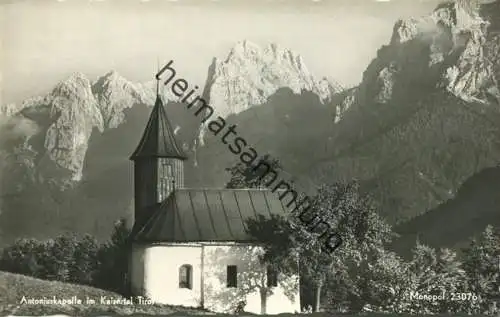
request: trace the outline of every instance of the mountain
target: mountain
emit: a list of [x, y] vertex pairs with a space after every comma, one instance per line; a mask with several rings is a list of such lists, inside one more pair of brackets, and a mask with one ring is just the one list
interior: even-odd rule
[[[500, 97], [498, 81], [500, 65], [499, 50], [499, 1], [476, 8], [467, 7], [458, 2], [447, 2], [439, 5], [430, 16], [398, 21], [395, 25], [390, 42], [379, 49], [376, 57], [367, 68], [359, 85], [347, 92], [344, 99], [337, 107], [336, 127], [329, 146], [330, 151], [316, 161], [317, 165], [310, 168], [309, 176], [320, 182], [336, 179], [361, 179], [365, 190], [373, 195], [380, 204], [381, 213], [393, 224], [400, 223], [421, 215], [456, 197], [458, 190], [467, 180], [483, 170], [497, 166], [500, 156], [499, 130], [500, 122]], [[484, 223], [473, 228], [479, 230], [491, 217], [486, 214], [493, 213], [476, 200], [475, 204], [469, 205], [467, 212], [477, 214]], [[455, 210], [454, 217], [462, 215]]]
[[96, 100], [103, 119], [104, 128], [109, 129], [118, 127], [124, 120], [124, 111], [138, 104], [150, 105], [154, 103], [155, 97], [153, 87], [139, 84], [135, 84], [127, 80], [121, 76], [115, 71], [111, 71], [94, 82], [91, 88]]
[[[150, 109], [155, 99], [156, 82], [134, 83], [112, 71], [92, 82], [80, 72], [67, 78], [45, 95], [29, 99], [18, 105], [7, 105], [0, 108], [0, 129], [14, 135], [8, 139], [1, 133], [0, 154], [6, 159], [2, 161], [0, 192], [0, 233], [3, 237], [0, 242], [7, 243], [17, 237], [28, 236], [39, 238], [50, 237], [65, 231], [80, 233], [90, 232], [101, 239], [107, 238], [115, 220], [121, 217], [130, 217], [133, 197], [132, 166], [128, 158], [138, 143], [149, 116]], [[205, 91], [218, 102], [212, 105], [217, 112], [227, 117], [242, 115], [256, 106], [264, 103], [278, 90], [289, 86], [294, 99], [296, 94], [309, 89], [314, 102], [319, 102], [321, 111], [327, 111], [328, 107], [318, 100], [329, 100], [328, 90], [332, 87], [323, 80], [316, 81], [308, 71], [299, 55], [274, 45], [262, 50], [263, 56], [250, 61], [249, 52], [257, 47], [245, 41], [237, 44], [226, 61], [219, 63], [217, 58], [209, 68], [209, 77]], [[194, 159], [197, 155], [200, 126], [200, 119], [187, 110], [185, 106], [177, 102], [168, 87], [160, 84], [160, 91], [178, 139], [187, 154]], [[194, 165], [195, 159], [186, 163], [186, 186], [199, 187], [217, 183], [222, 184], [226, 177], [223, 173], [199, 173], [199, 167]], [[224, 78], [237, 78], [245, 73], [252, 74], [243, 81], [233, 83], [226, 81], [229, 100], [217, 99], [223, 89]], [[202, 153], [214, 153], [210, 160], [218, 160], [217, 152], [212, 152], [218, 145], [204, 146]], [[281, 117], [269, 117], [267, 125], [279, 126]], [[307, 108], [295, 101], [293, 107], [301, 113], [307, 114]], [[239, 99], [238, 107], [228, 109], [225, 105]], [[226, 71], [240, 63], [239, 74]], [[277, 80], [276, 75], [285, 77], [288, 72], [289, 80]], [[330, 126], [330, 119], [322, 115], [321, 119]], [[257, 127], [253, 124], [247, 127], [251, 133]], [[264, 114], [270, 110], [264, 107], [258, 107]], [[289, 65], [287, 69], [277, 70], [281, 65]], [[268, 73], [268, 67], [273, 67], [276, 73]], [[295, 116], [296, 125], [301, 119]]]
[[[143, 90], [125, 80], [116, 73], [109, 73], [93, 83], [81, 73], [76, 73], [58, 84], [44, 96], [30, 98], [18, 106], [12, 105], [3, 108], [0, 117], [9, 124], [0, 124], [0, 128], [11, 131], [8, 127], [14, 125], [20, 132], [6, 140], [5, 134], [1, 133], [0, 153], [4, 159], [0, 176], [1, 184], [1, 196], [0, 232], [5, 240], [10, 241], [18, 236], [31, 236], [39, 238], [51, 237], [64, 231], [81, 233], [99, 231], [100, 222], [108, 222], [112, 225], [113, 221], [124, 214], [123, 204], [117, 203], [112, 194], [107, 195], [109, 200], [122, 210], [114, 211], [101, 199], [106, 190], [99, 196], [88, 195], [86, 184], [87, 174], [88, 152], [93, 149], [92, 140], [97, 139], [123, 120], [123, 112], [129, 107], [149, 102], [148, 97], [154, 98], [153, 91]], [[88, 209], [93, 209], [97, 214], [89, 215]], [[105, 231], [109, 229], [109, 225], [104, 224]]]
[[415, 244], [417, 238], [421, 242], [434, 247], [445, 247], [458, 249], [466, 246], [464, 237], [476, 236], [485, 229], [488, 224], [500, 228], [500, 166], [484, 169], [466, 180], [458, 190], [456, 196], [426, 213], [401, 224], [394, 229], [402, 236], [392, 246], [402, 255], [411, 256], [409, 251]]
[[[215, 58], [209, 68], [207, 80], [203, 95], [205, 99], [216, 109], [216, 113], [229, 123], [237, 126], [237, 133], [262, 155], [269, 153], [281, 160], [289, 176], [293, 175], [311, 160], [312, 147], [317, 145], [322, 152], [325, 137], [329, 136], [333, 123], [334, 114], [332, 103], [343, 89], [337, 82], [323, 78], [318, 80], [307, 68], [301, 56], [295, 52], [275, 44], [262, 47], [248, 41], [243, 41], [236, 44], [224, 59]], [[226, 145], [222, 143], [219, 137], [215, 137], [202, 125], [197, 144], [194, 148], [195, 166], [187, 174], [192, 181], [203, 186], [222, 187], [229, 180], [225, 170], [240, 159], [229, 151]], [[300, 177], [294, 180], [301, 181]]]
[[[148, 90], [127, 81], [114, 71], [100, 78], [94, 84], [81, 73], [76, 73], [60, 83], [45, 96], [28, 99], [18, 107], [11, 105], [5, 108], [3, 114], [9, 117], [17, 116], [29, 120], [38, 126], [41, 130], [36, 140], [30, 142], [37, 154], [37, 161], [55, 164], [59, 168], [66, 171], [69, 176], [67, 181], [79, 181], [83, 178], [82, 171], [90, 138], [94, 129], [102, 133], [106, 129], [113, 128], [122, 123], [124, 116], [122, 111], [137, 104], [150, 104], [154, 98], [153, 90]], [[38, 166], [42, 171], [44, 166]], [[50, 177], [50, 173], [45, 175]]]
[[[281, 176], [287, 179], [292, 179], [305, 190], [315, 186], [306, 178], [302, 177], [304, 172], [314, 160], [318, 156], [324, 155], [325, 138], [332, 133], [334, 112], [328, 105], [323, 104], [319, 96], [313, 92], [303, 91], [299, 96], [291, 88], [280, 88], [263, 104], [258, 107], [253, 107], [238, 114], [229, 115], [226, 119], [227, 125], [236, 125], [235, 132], [246, 141], [248, 145], [254, 148], [260, 156], [267, 154], [279, 159], [283, 166]], [[229, 176], [224, 170], [239, 162], [239, 156], [232, 153], [228, 148], [228, 144], [223, 143], [220, 136], [215, 136], [209, 131], [205, 137], [204, 146], [197, 147], [196, 154], [197, 166], [189, 172], [196, 183], [209, 187], [223, 187], [228, 180]]]
[[[318, 80], [308, 69], [302, 58], [298, 53], [273, 43], [263, 47], [246, 40], [237, 43], [225, 58], [214, 58], [209, 68], [208, 76], [204, 92], [204, 97], [217, 110], [217, 114], [224, 118], [232, 114], [237, 114], [252, 107], [264, 104], [279, 88], [289, 88], [296, 94], [300, 94], [303, 90], [312, 92], [319, 96], [322, 103], [328, 103], [334, 94], [342, 90], [341, 86], [334, 81], [323, 78]], [[205, 128], [199, 137], [202, 145], [204, 140], [203, 136]]]
[[[459, 2], [445, 2], [427, 16], [397, 21], [388, 43], [380, 48], [366, 69], [358, 86], [345, 91], [332, 80], [318, 79], [309, 72], [298, 54], [277, 45], [259, 46], [246, 41], [238, 42], [225, 58], [216, 58], [209, 67], [203, 95], [213, 108], [261, 155], [270, 154], [282, 161], [284, 178], [294, 180], [301, 190], [308, 191], [323, 183], [358, 179], [363, 190], [370, 194], [379, 205], [380, 213], [401, 233], [407, 246], [415, 239], [416, 232], [424, 232], [426, 242], [453, 246], [480, 231], [500, 214], [496, 198], [500, 196], [494, 178], [500, 156], [500, 86], [500, 37], [499, 0], [477, 7], [467, 6]], [[9, 138], [2, 137], [2, 159], [0, 232], [6, 242], [23, 235], [46, 237], [65, 231], [94, 233], [98, 238], [107, 238], [114, 219], [131, 214], [132, 190], [132, 166], [128, 160], [144, 129], [154, 97], [154, 83], [133, 84], [112, 71], [92, 83], [79, 74], [60, 84], [46, 96], [32, 98], [21, 104], [1, 107], [0, 131], [16, 132]], [[239, 160], [220, 139], [200, 124], [200, 120], [167, 91], [162, 90], [167, 110], [182, 146], [191, 159], [186, 165], [186, 187], [221, 187], [229, 180], [225, 170]], [[454, 220], [446, 234], [440, 231], [448, 216]]]

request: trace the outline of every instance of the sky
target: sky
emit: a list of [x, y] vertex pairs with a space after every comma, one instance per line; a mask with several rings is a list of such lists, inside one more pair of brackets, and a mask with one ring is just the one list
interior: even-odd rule
[[191, 83], [203, 86], [208, 67], [214, 57], [225, 58], [237, 41], [248, 40], [260, 45], [276, 43], [300, 54], [310, 71], [318, 77], [328, 76], [345, 86], [353, 86], [360, 81], [362, 73], [380, 46], [388, 43], [396, 19], [429, 14], [436, 6], [439, 0], [197, 0], [36, 0], [14, 1], [0, 0], [0, 104], [17, 103], [26, 98], [46, 93], [56, 84], [75, 72], [82, 72], [92, 81], [113, 69], [134, 83], [152, 80], [158, 66], [172, 60], [178, 72]]

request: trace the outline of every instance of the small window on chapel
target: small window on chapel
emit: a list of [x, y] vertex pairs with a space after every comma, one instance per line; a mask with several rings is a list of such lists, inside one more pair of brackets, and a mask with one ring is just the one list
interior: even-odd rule
[[277, 287], [278, 281], [278, 273], [275, 269], [270, 266], [268, 266], [267, 269], [267, 287]]
[[233, 265], [228, 265], [227, 268], [227, 287], [237, 287], [237, 266]]
[[185, 264], [186, 265], [182, 265], [179, 269], [179, 288], [185, 288], [192, 289], [192, 267], [191, 265]]

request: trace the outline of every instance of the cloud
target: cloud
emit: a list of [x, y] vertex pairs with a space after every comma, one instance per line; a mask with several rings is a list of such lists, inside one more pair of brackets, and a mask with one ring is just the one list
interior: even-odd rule
[[37, 133], [39, 129], [38, 125], [33, 121], [28, 119], [21, 116], [11, 116], [0, 115], [0, 148], [4, 143], [20, 138], [30, 137]]
[[39, 131], [38, 125], [33, 121], [23, 117], [19, 116], [8, 116], [0, 114], [0, 214], [2, 213], [1, 209], [2, 209], [2, 180], [3, 169], [5, 168], [5, 157], [10, 154], [4, 150], [6, 144], [17, 139], [29, 137], [33, 135]]

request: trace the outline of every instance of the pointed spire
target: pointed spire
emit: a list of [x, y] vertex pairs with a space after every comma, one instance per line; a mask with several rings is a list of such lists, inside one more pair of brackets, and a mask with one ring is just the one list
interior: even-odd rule
[[[160, 80], [158, 76], [155, 77], [157, 82], [156, 85], [156, 95], [159, 96], [159, 84]], [[159, 58], [157, 58], [157, 73], [159, 73], [160, 69]]]
[[130, 158], [132, 161], [142, 157], [171, 158], [177, 158], [185, 161], [187, 158], [177, 143], [175, 137], [173, 130], [167, 116], [166, 111], [159, 93], [157, 89], [157, 94], [156, 101], [145, 129], [138, 146]]

